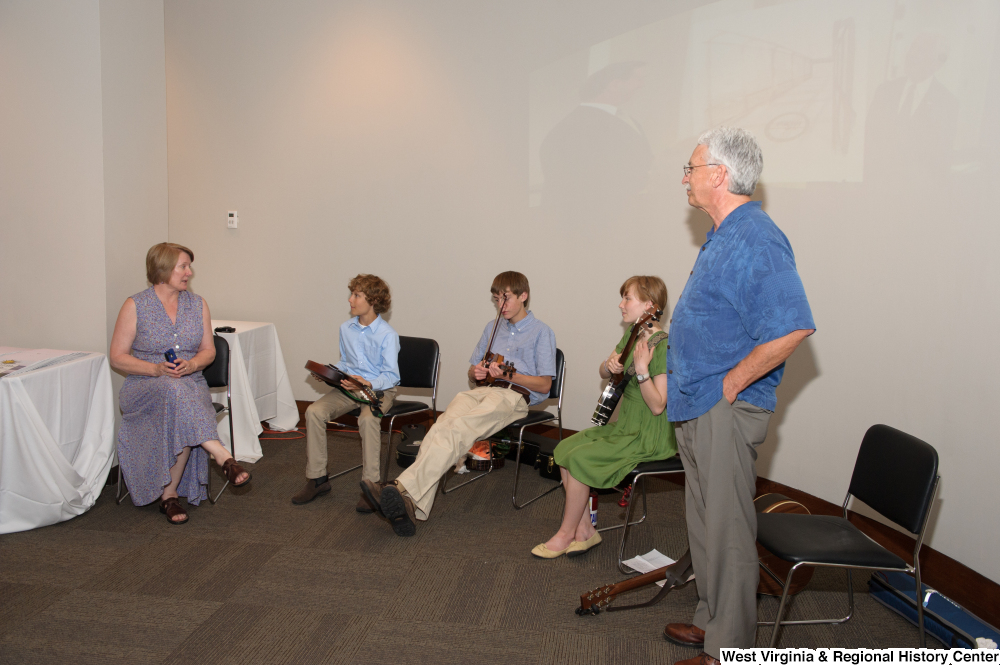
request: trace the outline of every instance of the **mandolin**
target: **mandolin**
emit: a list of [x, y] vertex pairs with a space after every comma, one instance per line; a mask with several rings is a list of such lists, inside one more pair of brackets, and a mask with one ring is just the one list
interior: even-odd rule
[[368, 405], [375, 416], [380, 417], [384, 415], [381, 410], [381, 402], [374, 390], [367, 386], [362, 385], [356, 390], [349, 390], [340, 385], [343, 380], [351, 380], [351, 377], [333, 365], [325, 365], [309, 360], [304, 368], [320, 378], [329, 385], [338, 389], [349, 398], [361, 404]]
[[[498, 306], [498, 313], [491, 334], [485, 355], [479, 364], [487, 368], [491, 363], [496, 362], [501, 368], [503, 377], [507, 379], [512, 378], [515, 370], [514, 365], [512, 361], [505, 361], [503, 355], [496, 354], [491, 351], [492, 345], [496, 335], [505, 304], [509, 296], [505, 292], [501, 297]], [[476, 385], [480, 387], [495, 384], [495, 382], [502, 379], [495, 378], [491, 375], [487, 375], [484, 379], [475, 381]]]
[[[581, 594], [580, 607], [575, 611], [579, 616], [598, 615], [604, 608], [608, 611], [618, 611], [650, 606], [660, 601], [671, 589], [681, 586], [694, 579], [690, 551], [686, 551], [676, 563], [615, 583], [607, 584]], [[754, 501], [755, 510], [760, 513], [779, 513], [810, 514], [804, 506], [780, 494], [771, 493], [758, 496]], [[645, 603], [616, 607], [607, 607], [619, 594], [664, 580], [668, 581], [654, 597]], [[757, 543], [758, 556], [762, 568], [766, 567], [782, 579], [786, 578], [791, 565], [770, 553]], [[762, 569], [757, 594], [779, 596], [783, 593], [781, 586]], [[811, 580], [813, 568], [805, 567], [795, 576], [788, 595], [798, 594]]]
[[[612, 375], [600, 398], [592, 418], [592, 422], [597, 425], [606, 425], [610, 419], [622, 396], [630, 378], [625, 370], [621, 373]], [[653, 312], [648, 311], [637, 320], [619, 358], [627, 358], [633, 349], [639, 333], [643, 327], [653, 328], [653, 321], [658, 321], [663, 312], [658, 309]]]

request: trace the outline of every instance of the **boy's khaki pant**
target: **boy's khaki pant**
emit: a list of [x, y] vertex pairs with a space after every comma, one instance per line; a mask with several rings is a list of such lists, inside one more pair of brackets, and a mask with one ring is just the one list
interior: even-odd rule
[[[306, 474], [309, 479], [319, 478], [326, 475], [328, 459], [326, 426], [328, 421], [351, 411], [360, 406], [361, 412], [358, 421], [362, 447], [363, 479], [377, 483], [381, 480], [380, 473], [381, 433], [381, 419], [372, 414], [371, 409], [366, 405], [361, 405], [347, 397], [339, 389], [335, 389], [314, 402], [307, 409], [305, 415], [307, 434], [307, 461]], [[396, 387], [385, 391], [381, 402], [383, 413], [390, 408], [396, 395]]]
[[428, 432], [421, 444], [415, 462], [396, 479], [414, 501], [416, 508], [416, 517], [421, 520], [427, 519], [433, 505], [439, 481], [444, 474], [469, 452], [475, 442], [495, 433], [510, 423], [527, 415], [528, 406], [522, 395], [512, 390], [494, 387], [481, 387], [458, 394]]

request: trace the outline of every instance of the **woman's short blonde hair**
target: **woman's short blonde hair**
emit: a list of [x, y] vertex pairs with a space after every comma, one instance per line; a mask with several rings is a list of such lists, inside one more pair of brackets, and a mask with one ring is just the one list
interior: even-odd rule
[[146, 260], [146, 276], [150, 284], [155, 285], [168, 282], [171, 273], [177, 264], [180, 253], [185, 252], [193, 263], [195, 254], [188, 247], [175, 243], [163, 242], [152, 246], [147, 253]]
[[620, 294], [623, 298], [629, 290], [634, 287], [635, 294], [641, 301], [651, 301], [660, 311], [665, 311], [667, 302], [667, 289], [662, 279], [656, 276], [632, 276], [623, 283], [620, 289]]

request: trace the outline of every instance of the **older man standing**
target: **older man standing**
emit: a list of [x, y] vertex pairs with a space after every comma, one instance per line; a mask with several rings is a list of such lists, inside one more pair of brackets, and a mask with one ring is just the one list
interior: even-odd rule
[[675, 423], [679, 449], [686, 471], [686, 515], [690, 547], [699, 599], [692, 624], [668, 624], [663, 633], [670, 642], [704, 649], [700, 655], [683, 662], [687, 665], [706, 665], [717, 662], [722, 647], [753, 648], [757, 619], [755, 594], [759, 576], [755, 544], [757, 523], [754, 505], [756, 448], [764, 441], [787, 357], [815, 328], [789, 241], [757, 203], [750, 200], [763, 167], [762, 153], [753, 136], [743, 129], [722, 127], [703, 134], [683, 172], [690, 205], [707, 213], [714, 222], [672, 316], [668, 353], [668, 418]]

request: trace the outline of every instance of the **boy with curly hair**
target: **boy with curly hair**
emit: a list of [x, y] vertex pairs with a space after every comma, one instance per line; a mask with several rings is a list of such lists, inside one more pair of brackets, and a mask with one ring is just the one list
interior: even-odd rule
[[[391, 407], [400, 378], [398, 365], [399, 335], [380, 315], [390, 308], [391, 297], [388, 285], [376, 275], [359, 274], [348, 283], [351, 319], [341, 325], [339, 334], [340, 358], [339, 369], [352, 378], [341, 383], [346, 390], [358, 390], [362, 384], [375, 391], [380, 400], [383, 412]], [[327, 421], [358, 408], [359, 404], [335, 389], [308, 406], [305, 415], [307, 434], [307, 484], [291, 498], [298, 506], [332, 490], [327, 475]], [[381, 422], [368, 405], [363, 405], [358, 420], [363, 456], [363, 479], [378, 483], [380, 479]], [[373, 509], [362, 494], [355, 509], [361, 513], [372, 513]]]

